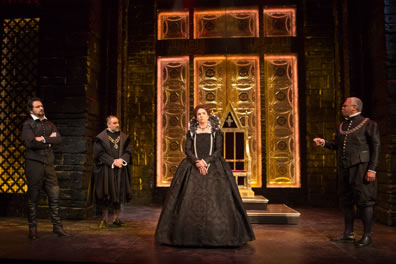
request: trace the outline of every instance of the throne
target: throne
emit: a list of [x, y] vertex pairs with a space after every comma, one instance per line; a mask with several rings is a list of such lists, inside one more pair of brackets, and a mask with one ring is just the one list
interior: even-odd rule
[[[228, 104], [222, 115], [221, 122], [221, 128], [224, 135], [223, 150], [223, 156], [224, 158], [231, 168], [240, 193], [242, 198], [254, 198], [254, 193], [251, 187], [251, 160], [249, 148], [248, 132], [248, 128], [242, 125], [235, 112], [231, 104]], [[245, 119], [245, 124], [248, 124], [246, 114]]]

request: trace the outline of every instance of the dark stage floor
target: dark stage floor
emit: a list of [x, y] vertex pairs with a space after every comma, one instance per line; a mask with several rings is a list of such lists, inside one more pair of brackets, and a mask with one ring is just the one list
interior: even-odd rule
[[[27, 237], [27, 224], [25, 218], [0, 218], [0, 263], [7, 263], [159, 263], [205, 263], [209, 264], [228, 263], [290, 263], [294, 264], [305, 263], [337, 264], [344, 263], [396, 263], [396, 228], [377, 224], [373, 228], [373, 245], [367, 248], [359, 249], [355, 248], [353, 244], [337, 244], [330, 242], [329, 238], [338, 235], [342, 231], [343, 223], [341, 213], [336, 209], [296, 208], [301, 214], [299, 225], [253, 225], [256, 236], [256, 240], [240, 248], [177, 248], [160, 245], [154, 242], [153, 238], [160, 208], [140, 206], [127, 206], [124, 211], [122, 219], [127, 223], [126, 227], [97, 231], [99, 219], [94, 219], [79, 221], [64, 221], [65, 228], [72, 233], [71, 237], [59, 238], [54, 235], [49, 220], [39, 220], [39, 239], [31, 242]], [[356, 224], [357, 235], [361, 235], [361, 225], [360, 221]]]

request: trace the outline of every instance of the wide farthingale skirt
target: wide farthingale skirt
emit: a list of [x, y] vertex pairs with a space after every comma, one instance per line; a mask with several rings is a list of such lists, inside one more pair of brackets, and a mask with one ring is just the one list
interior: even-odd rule
[[182, 161], [177, 170], [173, 180], [160, 216], [155, 236], [156, 241], [165, 244], [181, 246], [240, 246], [247, 242], [255, 239], [251, 226], [249, 222], [236, 184], [230, 168], [222, 157], [210, 165], [207, 175], [201, 175], [198, 169], [186, 159]]

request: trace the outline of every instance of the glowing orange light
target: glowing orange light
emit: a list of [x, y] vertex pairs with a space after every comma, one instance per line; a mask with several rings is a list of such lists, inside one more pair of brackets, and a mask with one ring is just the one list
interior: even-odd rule
[[[255, 97], [256, 99], [254, 103], [255, 113], [255, 119], [254, 123], [260, 124], [261, 116], [260, 93], [260, 70], [259, 63], [260, 59], [259, 56], [249, 55], [236, 55], [228, 56], [217, 55], [213, 56], [200, 56], [194, 57], [194, 106], [203, 103], [209, 103], [201, 101], [200, 94], [202, 88], [200, 85], [200, 66], [205, 62], [210, 62], [213, 67], [226, 61], [236, 61], [240, 62], [246, 60], [249, 64], [253, 61], [256, 66], [255, 69]], [[262, 156], [261, 133], [261, 125], [257, 125], [254, 130], [256, 148], [255, 155], [256, 165], [257, 169], [257, 173], [252, 177], [251, 182], [252, 187], [258, 188], [262, 186], [262, 166], [261, 162]], [[216, 113], [220, 107], [225, 106], [229, 101], [229, 95], [230, 91], [227, 89], [232, 85], [228, 82], [230, 81], [224, 82], [220, 81], [212, 86], [214, 90], [219, 89], [219, 86], [223, 86], [227, 91], [224, 96], [215, 101], [213, 105], [211, 103], [209, 107], [214, 108], [215, 112], [220, 118], [222, 113]], [[228, 79], [226, 71], [221, 77], [223, 79]], [[212, 88], [210, 86], [207, 90]]]
[[[259, 37], [259, 29], [258, 8], [252, 8], [250, 9], [221, 9], [199, 10], [194, 10], [194, 39], [203, 38], [213, 38], [236, 37]], [[227, 24], [227, 18], [225, 18], [224, 27], [224, 31], [217, 34], [219, 35], [204, 36], [202, 30], [204, 30], [203, 23], [202, 17], [207, 21], [215, 20], [227, 15], [234, 17], [246, 15], [246, 18], [253, 17], [255, 21], [253, 29], [251, 25], [248, 26], [253, 34], [248, 36], [234, 35], [230, 32], [226, 32]]]
[[[295, 180], [293, 184], [289, 183], [285, 184], [272, 184], [267, 182], [267, 187], [286, 188], [300, 188], [301, 186], [300, 158], [300, 151], [299, 128], [298, 93], [297, 65], [297, 55], [271, 55], [269, 56], [264, 56], [264, 61], [268, 61], [276, 65], [281, 65], [285, 63], [289, 63], [292, 68], [291, 72], [292, 74], [291, 78], [292, 80], [292, 101], [293, 129], [294, 150], [292, 154], [294, 160], [294, 170]], [[289, 75], [289, 72], [286, 73]]]
[[[171, 39], [188, 39], [189, 37], [189, 12], [187, 11], [183, 11], [177, 12], [171, 11], [173, 12], [159, 12], [158, 15], [157, 25], [158, 25], [157, 29], [158, 35], [158, 40]], [[164, 27], [164, 22], [166, 25], [170, 22], [179, 22], [180, 24], [180, 35], [178, 36], [171, 36], [173, 37], [168, 36], [168, 32], [169, 28], [168, 27]]]
[[[162, 147], [166, 136], [165, 132], [163, 128], [163, 117], [165, 113], [164, 97], [163, 92], [163, 67], [168, 63], [178, 63], [186, 65], [186, 70], [188, 68], [189, 58], [187, 55], [182, 57], [162, 57], [157, 59], [157, 158], [157, 181], [156, 185], [159, 187], [170, 187], [170, 181], [164, 179], [164, 173], [163, 169], [164, 163], [164, 153]], [[185, 99], [186, 108], [185, 111], [188, 111], [189, 105], [189, 100], [188, 96]], [[190, 83], [189, 82], [188, 70], [187, 70], [186, 74], [186, 83]], [[187, 91], [186, 93], [188, 94], [188, 86], [184, 87]], [[183, 137], [186, 132], [180, 137]]]
[[288, 34], [280, 35], [275, 35], [268, 33], [268, 29], [265, 24], [264, 27], [264, 35], [268, 37], [275, 36], [281, 37], [284, 36], [296, 36], [296, 9], [294, 8], [275, 8], [267, 9], [265, 8], [263, 12], [264, 13], [264, 17], [269, 16], [267, 17], [278, 18], [285, 18], [285, 17], [290, 19], [290, 29], [287, 24], [286, 22], [285, 27], [285, 29], [287, 33]]

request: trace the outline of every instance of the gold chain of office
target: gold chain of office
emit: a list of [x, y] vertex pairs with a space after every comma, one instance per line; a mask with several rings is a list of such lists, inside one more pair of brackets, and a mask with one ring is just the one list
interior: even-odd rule
[[114, 148], [117, 149], [118, 149], [118, 144], [120, 140], [120, 136], [119, 136], [115, 139], [111, 138], [113, 137], [108, 136], [108, 139], [114, 144]]
[[348, 135], [355, 132], [365, 125], [365, 124], [369, 119], [370, 118], [365, 118], [361, 123], [352, 129], [346, 131], [342, 130], [342, 126], [344, 123], [344, 122], [340, 124], [339, 129], [339, 133], [343, 135]]

